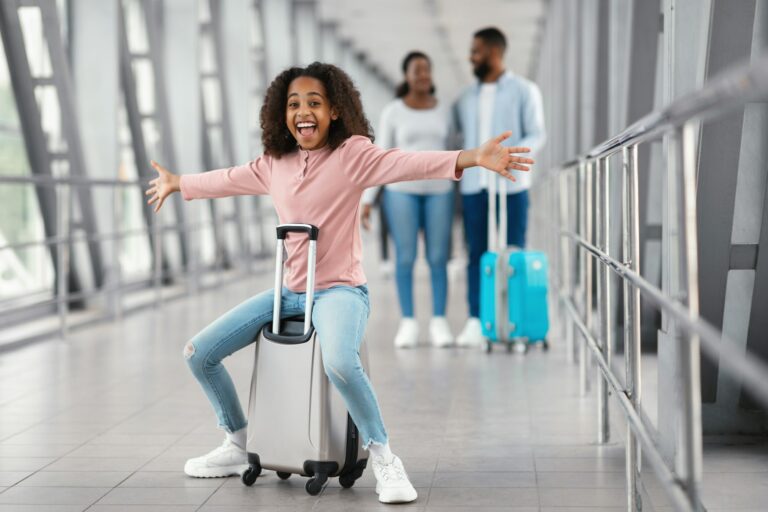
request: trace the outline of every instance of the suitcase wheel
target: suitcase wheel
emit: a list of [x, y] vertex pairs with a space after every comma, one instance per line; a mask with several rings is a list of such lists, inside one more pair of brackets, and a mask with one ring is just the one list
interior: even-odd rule
[[549, 344], [547, 340], [543, 340], [543, 349], [544, 351], [548, 351], [549, 349]]
[[344, 488], [351, 488], [354, 484], [356, 480], [362, 476], [362, 470], [355, 470], [357, 471], [347, 474], [339, 476], [339, 481], [340, 485]]
[[489, 339], [486, 343], [486, 351], [487, 353], [491, 353], [492, 351], [492, 343]]
[[277, 471], [276, 473], [278, 477], [282, 480], [286, 480], [291, 477], [291, 473], [287, 472]]
[[252, 486], [255, 482], [261, 472], [261, 466], [250, 465], [244, 472], [241, 477], [242, 483], [247, 486]]
[[339, 476], [339, 481], [340, 485], [344, 488], [351, 488], [354, 484], [356, 480], [362, 476], [367, 464], [367, 459], [363, 459], [358, 461], [354, 469], [348, 473]]
[[327, 482], [327, 475], [321, 474], [317, 474], [308, 480], [305, 486], [307, 493], [314, 496], [320, 493]]

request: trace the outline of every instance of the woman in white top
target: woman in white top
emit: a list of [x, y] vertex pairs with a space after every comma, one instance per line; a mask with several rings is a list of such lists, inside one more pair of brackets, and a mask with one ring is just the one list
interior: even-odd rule
[[[453, 345], [453, 338], [445, 314], [448, 283], [447, 274], [453, 207], [453, 186], [448, 180], [422, 180], [387, 185], [383, 191], [382, 207], [396, 248], [396, 261], [395, 274], [399, 300], [403, 317], [394, 341], [396, 347], [413, 347], [419, 341], [419, 328], [414, 316], [413, 291], [413, 268], [417, 253], [418, 231], [424, 230], [427, 261], [430, 269], [433, 300], [433, 315], [429, 328], [429, 337], [433, 345], [442, 347]], [[449, 122], [449, 111], [437, 102], [431, 76], [431, 61], [423, 52], [411, 52], [404, 59], [402, 65], [405, 81], [397, 88], [397, 98], [386, 106], [382, 113], [376, 143], [385, 148], [399, 148], [410, 151], [446, 150]], [[367, 228], [372, 204], [378, 192], [375, 187], [363, 194], [362, 224]]]

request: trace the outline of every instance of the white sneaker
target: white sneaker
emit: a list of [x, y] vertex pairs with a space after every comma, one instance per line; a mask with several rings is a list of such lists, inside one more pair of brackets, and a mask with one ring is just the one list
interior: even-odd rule
[[387, 280], [391, 278], [394, 274], [395, 268], [394, 261], [387, 259], [389, 260], [384, 260], [380, 262], [379, 268], [380, 274], [383, 278]]
[[433, 346], [438, 347], [448, 347], [454, 344], [453, 334], [451, 333], [449, 324], [444, 316], [438, 316], [431, 319], [429, 328], [430, 340]]
[[407, 503], [417, 500], [417, 492], [409, 480], [401, 461], [397, 456], [392, 455], [392, 459], [388, 460], [381, 456], [373, 458], [373, 469], [374, 475], [377, 481], [376, 492], [379, 496], [379, 501], [383, 503]]
[[462, 331], [458, 336], [456, 341], [458, 346], [467, 347], [475, 347], [480, 346], [485, 342], [485, 338], [482, 333], [482, 327], [479, 319], [475, 317], [470, 317], [467, 321]]
[[247, 455], [246, 451], [231, 441], [227, 438], [222, 445], [207, 454], [200, 457], [190, 459], [185, 463], [184, 472], [188, 475], [193, 477], [204, 478], [225, 477], [242, 474], [248, 468]]
[[395, 347], [400, 348], [406, 348], [415, 347], [418, 342], [418, 337], [419, 331], [418, 322], [413, 318], [402, 318], [394, 342]]

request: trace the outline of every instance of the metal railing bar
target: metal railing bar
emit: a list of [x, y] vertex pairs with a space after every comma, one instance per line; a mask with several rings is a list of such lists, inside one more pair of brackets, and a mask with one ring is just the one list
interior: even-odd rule
[[[81, 232], [68, 237], [56, 236], [48, 237], [42, 240], [12, 244], [8, 244], [0, 246], [0, 251], [26, 249], [34, 247], [56, 245], [61, 243], [114, 241], [133, 236], [143, 235], [152, 233], [152, 228], [136, 228], [128, 230], [94, 235], [89, 235], [85, 233]], [[215, 224], [215, 221], [211, 220], [194, 223], [188, 223], [188, 232], [200, 230]], [[172, 225], [163, 225], [160, 230], [164, 232], [176, 232], [181, 230], [180, 226]], [[231, 218], [226, 220], [224, 224], [230, 224], [237, 219]]]
[[0, 177], [0, 183], [16, 184], [21, 185], [49, 185], [53, 186], [58, 185], [89, 186], [144, 186], [148, 184], [149, 180], [128, 180], [87, 178], [77, 177], [57, 177], [41, 175], [29, 176], [8, 176], [4, 175]]
[[[17, 309], [21, 309], [32, 305], [36, 306], [58, 305], [64, 302], [70, 302], [83, 299], [92, 299], [111, 292], [122, 291], [139, 291], [146, 288], [140, 288], [140, 286], [153, 284], [154, 278], [150, 275], [148, 277], [136, 279], [124, 283], [122, 282], [117, 285], [111, 284], [98, 288], [69, 293], [65, 297], [54, 297], [22, 306]], [[187, 279], [191, 278], [189, 273], [176, 272], [178, 273], [165, 273], [162, 277], [172, 279], [176, 285]], [[211, 263], [198, 269], [206, 272], [213, 273], [219, 270], [216, 263]], [[0, 306], [6, 303], [20, 300], [26, 296], [16, 296], [4, 299], [0, 299]], [[149, 273], [153, 273], [153, 269], [149, 269]], [[41, 292], [36, 292], [35, 295], [41, 294]]]
[[689, 501], [684, 489], [682, 481], [678, 477], [668, 466], [659, 452], [655, 442], [642, 418], [634, 408], [624, 388], [613, 373], [594, 337], [580, 318], [580, 314], [571, 300], [566, 294], [560, 294], [560, 298], [566, 306], [572, 320], [586, 341], [605, 379], [611, 387], [628, 420], [632, 424], [635, 435], [646, 450], [644, 454], [656, 472], [660, 482], [677, 508], [684, 510], [695, 510], [694, 506]]
[[[758, 399], [768, 406], [768, 366], [756, 359], [750, 359], [747, 354], [734, 351], [729, 347], [736, 345], [728, 339], [727, 335], [721, 333], [700, 317], [691, 317], [687, 309], [677, 302], [668, 298], [658, 289], [636, 273], [628, 269], [620, 262], [612, 258], [577, 234], [562, 230], [561, 234], [570, 238], [622, 278], [638, 288], [643, 294], [660, 308], [674, 317], [679, 326], [688, 332], [699, 336], [703, 347], [708, 354], [714, 358], [718, 358], [719, 364], [733, 376], [741, 381], [753, 392]], [[718, 357], [726, 353], [726, 357]]]
[[616, 152], [624, 146], [637, 144], [672, 128], [680, 126], [694, 119], [702, 120], [717, 116], [725, 112], [764, 97], [768, 92], [768, 57], [763, 57], [751, 63], [740, 65], [720, 74], [708, 82], [703, 88], [678, 99], [665, 108], [645, 116], [614, 137], [598, 145], [586, 153], [585, 157], [589, 159], [603, 157]]

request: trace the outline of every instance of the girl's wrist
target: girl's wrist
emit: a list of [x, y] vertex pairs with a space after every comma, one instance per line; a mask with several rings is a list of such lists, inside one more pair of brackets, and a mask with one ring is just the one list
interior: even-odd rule
[[462, 150], [459, 155], [458, 162], [458, 167], [462, 170], [479, 165], [477, 156], [478, 154], [477, 148], [469, 150]]

